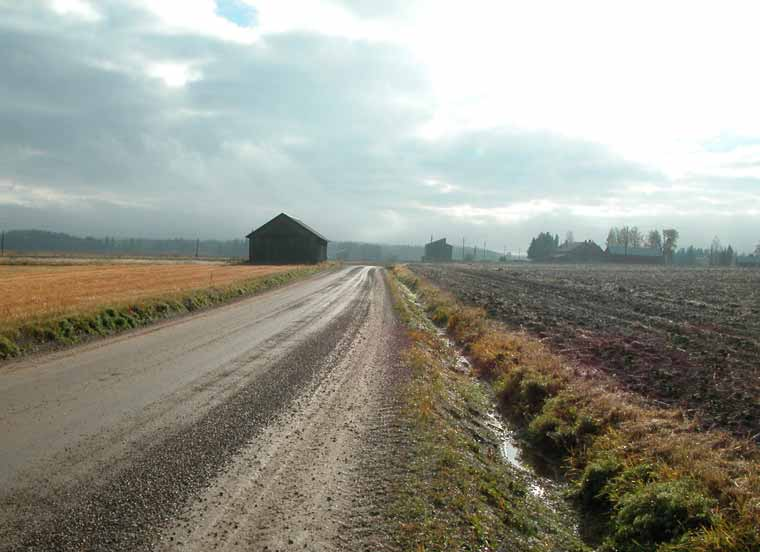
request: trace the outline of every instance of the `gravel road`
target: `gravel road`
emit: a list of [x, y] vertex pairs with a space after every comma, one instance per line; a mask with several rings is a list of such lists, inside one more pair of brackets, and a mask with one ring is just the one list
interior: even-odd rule
[[383, 469], [403, 438], [396, 424], [395, 388], [403, 376], [397, 354], [402, 333], [394, 318], [381, 268], [354, 267], [322, 275], [239, 303], [75, 349], [3, 366], [0, 370], [0, 550], [338, 550], [383, 547], [382, 510], [389, 476]]

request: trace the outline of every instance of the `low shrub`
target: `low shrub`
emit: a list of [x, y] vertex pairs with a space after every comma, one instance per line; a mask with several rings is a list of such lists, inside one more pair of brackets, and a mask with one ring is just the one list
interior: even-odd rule
[[447, 327], [452, 314], [450, 310], [444, 306], [440, 305], [432, 312], [431, 319], [436, 325], [440, 327]]
[[712, 509], [717, 502], [704, 494], [693, 480], [687, 479], [657, 482], [641, 486], [637, 491], [625, 494], [616, 505], [616, 514], [614, 518], [614, 530], [605, 543], [604, 550], [620, 552], [643, 552], [657, 550], [658, 546], [664, 543], [678, 544], [690, 531], [710, 527], [713, 523]]
[[546, 401], [559, 391], [559, 383], [542, 374], [521, 365], [507, 372], [503, 373], [496, 383], [496, 389], [503, 409], [511, 415], [527, 421], [533, 418], [541, 412]]
[[4, 336], [0, 336], [0, 359], [7, 359], [18, 355], [21, 352], [15, 342]]
[[486, 331], [485, 325], [486, 317], [485, 310], [478, 308], [451, 306], [452, 313], [449, 319], [448, 330], [453, 336], [457, 342], [464, 346], [465, 350], [469, 353], [471, 348], [479, 339], [483, 337]]
[[[573, 454], [574, 450], [588, 448], [592, 443], [592, 439], [602, 431], [602, 423], [595, 419], [587, 412], [578, 409], [577, 405], [569, 399], [566, 392], [558, 395], [550, 398], [544, 402], [539, 414], [531, 420], [528, 426], [527, 436], [531, 443], [547, 454], [558, 456]], [[546, 397], [547, 389], [552, 385], [544, 380], [532, 383], [529, 387], [534, 395]]]
[[609, 509], [612, 505], [609, 493], [609, 485], [623, 470], [623, 465], [617, 457], [609, 455], [598, 459], [587, 464], [577, 484], [577, 496], [583, 505], [588, 509], [598, 511], [604, 509]]

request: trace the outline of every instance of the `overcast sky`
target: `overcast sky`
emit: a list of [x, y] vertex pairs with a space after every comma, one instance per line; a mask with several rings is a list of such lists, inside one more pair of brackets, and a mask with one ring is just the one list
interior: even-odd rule
[[708, 245], [714, 235], [747, 251], [760, 241], [760, 73], [758, 69], [760, 5], [755, 2], [615, 2], [336, 0], [49, 0], [0, 0], [0, 228], [40, 228], [101, 236], [239, 238], [281, 211], [302, 219], [332, 239], [416, 243], [445, 236], [456, 244], [486, 241], [492, 249], [524, 250], [532, 235], [543, 230], [603, 241], [610, 225], [680, 229], [683, 244]]

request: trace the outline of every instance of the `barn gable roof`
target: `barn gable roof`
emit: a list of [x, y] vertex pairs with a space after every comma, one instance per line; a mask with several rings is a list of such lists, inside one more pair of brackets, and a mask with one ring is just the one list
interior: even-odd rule
[[298, 219], [296, 219], [284, 213], [281, 213], [246, 236], [246, 238], [251, 239], [259, 232], [271, 224], [283, 218], [294, 223], [326, 243], [329, 241], [328, 239], [318, 232]]

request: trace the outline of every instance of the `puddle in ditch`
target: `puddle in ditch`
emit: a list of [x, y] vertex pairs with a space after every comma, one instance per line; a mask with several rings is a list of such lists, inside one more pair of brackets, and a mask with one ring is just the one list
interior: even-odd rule
[[[509, 464], [521, 471], [528, 478], [530, 492], [537, 497], [548, 499], [555, 495], [559, 495], [563, 487], [568, 486], [563, 480], [561, 474], [537, 457], [531, 457], [525, 447], [521, 446], [515, 430], [498, 412], [496, 406], [492, 405], [490, 411], [486, 413], [484, 422], [498, 438], [500, 452], [503, 459]], [[443, 329], [436, 327], [436, 332], [454, 354], [455, 362], [454, 369], [468, 375], [472, 375], [472, 367], [470, 362], [462, 352], [457, 344], [450, 338]], [[483, 389], [486, 395], [492, 394], [490, 389]], [[475, 380], [476, 384], [487, 387], [483, 382]]]
[[[493, 403], [482, 421], [493, 433], [497, 438], [502, 459], [517, 470], [523, 477], [531, 494], [563, 519], [576, 535], [581, 535], [582, 531], [578, 514], [566, 498], [569, 485], [560, 470], [555, 466], [530, 451], [519, 439], [515, 428], [498, 411], [497, 406]], [[436, 331], [452, 352], [456, 361], [454, 368], [461, 373], [472, 375], [472, 366], [457, 344], [446, 334], [445, 330], [436, 327]], [[482, 386], [485, 395], [489, 396], [493, 393], [489, 385], [477, 379], [472, 379], [476, 384]]]
[[[498, 411], [496, 405], [492, 403], [490, 411], [486, 413], [483, 422], [497, 438], [502, 459], [522, 475], [527, 484], [529, 492], [562, 519], [572, 531], [594, 549], [596, 548], [592, 535], [588, 535], [577, 511], [566, 498], [570, 487], [560, 469], [540, 456], [531, 452], [529, 448], [520, 442], [516, 429]], [[456, 364], [452, 366], [457, 372], [472, 376], [472, 365], [457, 343], [448, 336], [445, 330], [436, 326], [425, 317], [430, 325], [452, 352]], [[408, 300], [424, 313], [424, 308], [419, 302], [416, 294], [403, 285], [401, 287]], [[473, 377], [474, 384], [481, 385], [486, 396], [492, 396], [493, 392], [489, 385]]]

